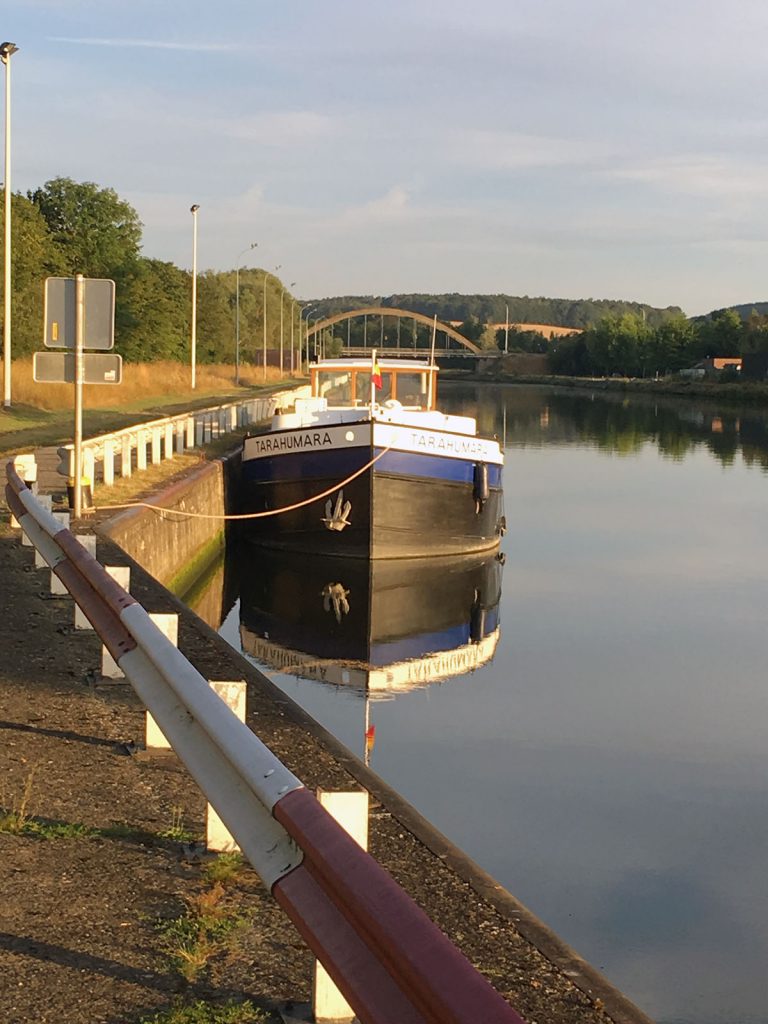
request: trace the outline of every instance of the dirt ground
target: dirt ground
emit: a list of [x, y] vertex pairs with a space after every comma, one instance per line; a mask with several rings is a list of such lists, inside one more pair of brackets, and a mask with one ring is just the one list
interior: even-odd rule
[[[277, 1022], [276, 1008], [288, 1001], [305, 1002], [310, 996], [311, 956], [252, 870], [241, 870], [217, 899], [217, 912], [238, 926], [222, 941], [213, 941], [194, 980], [185, 980], [175, 958], [178, 950], [161, 927], [191, 917], [212, 890], [207, 859], [190, 839], [204, 834], [204, 799], [174, 754], [152, 757], [141, 751], [143, 711], [128, 685], [96, 686], [101, 646], [93, 632], [74, 632], [72, 600], [48, 596], [49, 571], [32, 569], [33, 553], [4, 529], [0, 537], [0, 814], [27, 821], [22, 831], [0, 831], [0, 1020], [6, 1024], [61, 1021], [71, 1024], [136, 1024], [169, 1007], [204, 999], [216, 1004], [249, 1000]], [[648, 1020], [551, 943], [531, 940], [502, 895], [491, 898], [471, 873], [455, 871], [456, 850], [418, 837], [418, 818], [387, 799], [388, 789], [276, 691], [189, 612], [181, 617], [179, 646], [207, 678], [245, 678], [248, 683], [249, 724], [308, 786], [348, 790], [362, 778], [372, 794], [370, 850], [530, 1024], [641, 1024]], [[150, 611], [180, 611], [178, 603], [134, 566], [131, 591]], [[110, 545], [109, 564], [130, 564], [126, 556]]]

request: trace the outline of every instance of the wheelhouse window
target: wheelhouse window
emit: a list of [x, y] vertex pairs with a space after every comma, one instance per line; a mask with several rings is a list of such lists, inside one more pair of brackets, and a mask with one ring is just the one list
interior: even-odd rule
[[345, 405], [353, 405], [355, 396], [353, 387], [354, 381], [352, 372], [339, 370], [333, 371], [322, 371], [317, 373], [317, 387], [316, 392], [317, 396], [326, 398], [330, 406]]
[[396, 377], [396, 393], [394, 397], [405, 407], [423, 409], [428, 408], [428, 394], [429, 390], [428, 379], [428, 373], [415, 371], [409, 372], [397, 372]]

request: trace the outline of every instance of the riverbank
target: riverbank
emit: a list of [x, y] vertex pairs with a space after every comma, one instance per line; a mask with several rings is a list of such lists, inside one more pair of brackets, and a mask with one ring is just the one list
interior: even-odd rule
[[[282, 1000], [307, 1000], [312, 960], [251, 872], [243, 871], [220, 902], [230, 920], [246, 921], [235, 942], [216, 947], [194, 981], [185, 980], [169, 956], [157, 923], [179, 921], [210, 889], [198, 850], [188, 838], [202, 834], [203, 801], [184, 769], [172, 755], [152, 761], [135, 756], [142, 730], [142, 709], [127, 686], [104, 689], [92, 686], [100, 645], [92, 633], [72, 633], [70, 600], [43, 598], [45, 572], [31, 570], [31, 552], [6, 533], [0, 541], [4, 586], [0, 595], [0, 641], [7, 654], [0, 669], [0, 690], [8, 739], [0, 756], [6, 810], [23, 802], [32, 830], [0, 833], [0, 845], [10, 866], [1, 913], [0, 970], [7, 981], [0, 986], [0, 1017], [19, 1022], [64, 1019], [70, 1022], [139, 1021], [178, 1000], [249, 1001], [271, 1013]], [[176, 611], [180, 616], [180, 647], [207, 678], [245, 678], [248, 684], [249, 725], [308, 786], [330, 789], [366, 788], [371, 795], [371, 851], [527, 1020], [562, 1024], [647, 1023], [646, 1018], [420, 816], [372, 772], [108, 540], [99, 540], [100, 560], [132, 566], [131, 592], [151, 611]]]
[[700, 381], [672, 378], [656, 380], [651, 378], [587, 378], [550, 375], [513, 374], [500, 372], [493, 366], [489, 371], [478, 374], [477, 379], [501, 383], [537, 385], [583, 390], [628, 393], [650, 396], [672, 396], [726, 403], [735, 405], [768, 406], [768, 383], [756, 382], [721, 383], [707, 380]]

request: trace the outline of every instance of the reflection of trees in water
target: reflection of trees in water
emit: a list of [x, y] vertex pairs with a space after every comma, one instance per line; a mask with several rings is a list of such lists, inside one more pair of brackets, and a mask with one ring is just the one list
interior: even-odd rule
[[493, 391], [494, 401], [475, 393], [465, 410], [468, 415], [474, 415], [471, 407], [493, 411], [492, 421], [486, 421], [484, 432], [502, 435], [506, 418], [506, 442], [516, 445], [540, 446], [549, 443], [588, 443], [623, 457], [637, 454], [646, 444], [654, 444], [665, 458], [681, 461], [692, 451], [703, 446], [724, 466], [732, 465], [738, 452], [747, 464], [768, 471], [768, 415], [755, 411], [696, 404], [668, 398], [658, 399], [583, 391], [572, 393], [554, 389], [520, 387]]

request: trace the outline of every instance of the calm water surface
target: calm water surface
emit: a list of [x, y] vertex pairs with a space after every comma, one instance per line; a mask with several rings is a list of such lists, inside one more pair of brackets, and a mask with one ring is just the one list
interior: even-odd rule
[[[768, 592], [768, 429], [762, 415], [700, 408], [678, 400], [627, 400], [614, 395], [455, 385], [442, 388], [445, 410], [477, 415], [482, 432], [506, 437], [505, 495], [507, 520], [499, 637], [493, 659], [479, 669], [368, 704], [377, 735], [371, 766], [652, 1017], [665, 1024], [764, 1024], [768, 1021], [768, 686], [766, 679]], [[362, 754], [366, 704], [359, 691], [267, 671], [283, 688], [352, 749]], [[236, 607], [222, 629], [238, 645]]]

